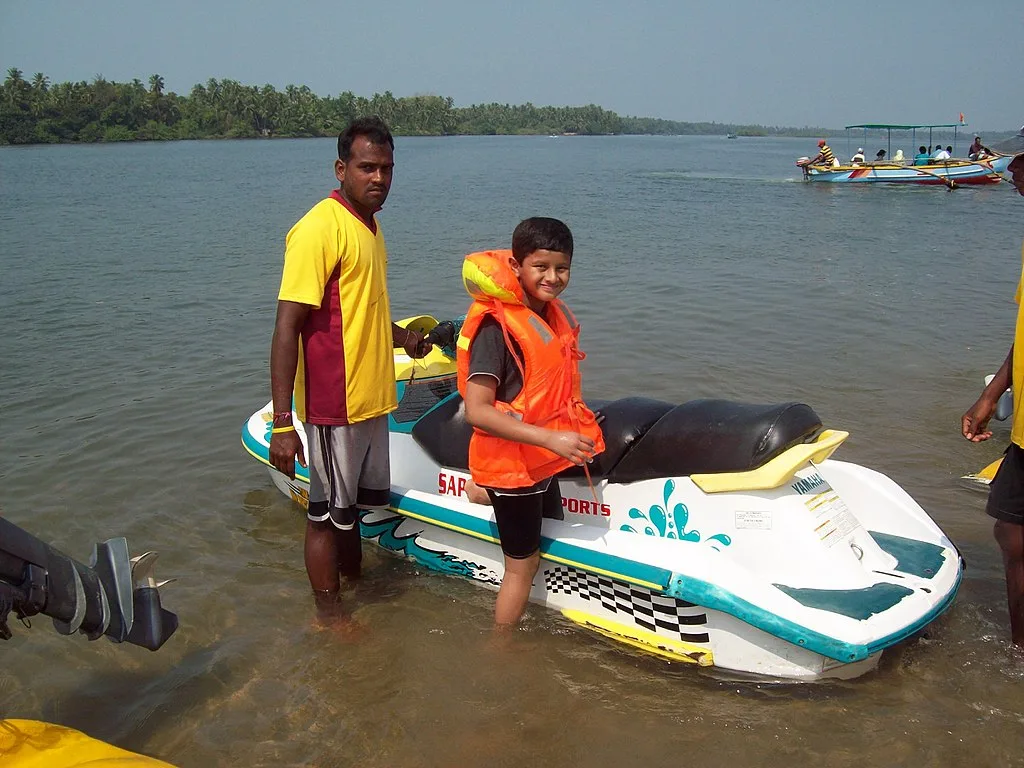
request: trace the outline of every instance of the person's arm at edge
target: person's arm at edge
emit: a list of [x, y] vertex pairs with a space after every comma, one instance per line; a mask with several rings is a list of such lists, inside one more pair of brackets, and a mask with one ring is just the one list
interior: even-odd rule
[[1004, 362], [989, 384], [985, 388], [975, 403], [962, 417], [962, 433], [965, 438], [973, 442], [980, 442], [988, 439], [993, 434], [987, 428], [990, 420], [995, 411], [1000, 396], [1011, 386], [1012, 378], [1012, 368], [1014, 347], [1012, 344]]
[[489, 375], [475, 375], [468, 379], [464, 399], [466, 419], [472, 426], [501, 439], [542, 447], [579, 465], [589, 460], [593, 453], [594, 444], [592, 439], [574, 432], [552, 430], [523, 422], [495, 407], [497, 379]]
[[[300, 331], [312, 306], [296, 302], [279, 300], [274, 331], [272, 339], [270, 360], [273, 413], [291, 413], [294, 383], [298, 359], [298, 347]], [[290, 478], [294, 478], [294, 463], [296, 456], [303, 467], [307, 466], [301, 441], [295, 430], [270, 435], [270, 460], [273, 466]], [[291, 417], [274, 423], [274, 427], [285, 427], [292, 424]]]

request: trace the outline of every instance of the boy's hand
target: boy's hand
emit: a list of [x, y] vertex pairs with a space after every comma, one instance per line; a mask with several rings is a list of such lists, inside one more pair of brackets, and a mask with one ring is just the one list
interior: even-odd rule
[[595, 442], [590, 438], [575, 432], [565, 431], [551, 431], [544, 447], [556, 454], [578, 465], [591, 461]]

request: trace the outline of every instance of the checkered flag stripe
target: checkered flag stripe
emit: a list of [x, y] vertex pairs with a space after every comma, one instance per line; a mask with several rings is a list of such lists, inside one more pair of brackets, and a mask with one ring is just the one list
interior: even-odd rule
[[710, 640], [706, 632], [694, 632], [691, 628], [704, 627], [707, 621], [704, 609], [697, 605], [635, 586], [566, 566], [557, 566], [546, 571], [544, 577], [547, 591], [552, 594], [573, 594], [588, 602], [592, 600], [600, 602], [603, 608], [613, 614], [626, 614], [639, 626], [653, 632], [661, 630], [677, 635], [683, 641], [706, 644]]

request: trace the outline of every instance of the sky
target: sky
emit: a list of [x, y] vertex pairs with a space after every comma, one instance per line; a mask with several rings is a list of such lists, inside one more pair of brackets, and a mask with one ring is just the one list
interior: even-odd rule
[[212, 77], [235, 79], [247, 85], [307, 85], [321, 97], [349, 90], [362, 97], [389, 90], [397, 97], [429, 93], [452, 97], [458, 106], [489, 102], [562, 106], [593, 103], [621, 114], [691, 121], [836, 128], [855, 123], [944, 123], [957, 121], [961, 112], [974, 130], [1015, 131], [1024, 123], [1024, 0], [895, 0], [837, 4], [796, 0], [401, 0], [356, 3], [345, 0], [177, 0], [167, 3], [115, 0], [20, 2], [0, 0], [0, 67], [45, 73], [52, 81], [91, 80], [97, 75], [120, 82], [160, 73], [169, 89], [183, 94]]

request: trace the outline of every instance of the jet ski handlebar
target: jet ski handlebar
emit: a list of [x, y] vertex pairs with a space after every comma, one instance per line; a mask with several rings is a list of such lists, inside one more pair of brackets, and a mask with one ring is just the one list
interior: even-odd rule
[[177, 615], [161, 607], [159, 588], [168, 582], [157, 582], [153, 573], [157, 554], [152, 551], [131, 559], [125, 537], [113, 538], [94, 546], [89, 566], [70, 558], [7, 520], [0, 518], [0, 639], [7, 640], [13, 636], [7, 622], [11, 612], [28, 627], [30, 617], [41, 613], [52, 618], [55, 629], [65, 636], [80, 631], [92, 641], [103, 635], [115, 643], [126, 642], [156, 651], [178, 628]]
[[461, 318], [458, 320], [448, 320], [440, 322], [424, 336], [423, 342], [443, 348], [454, 348], [457, 340], [462, 323]]

